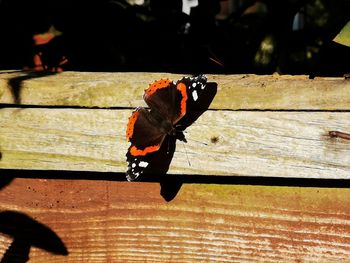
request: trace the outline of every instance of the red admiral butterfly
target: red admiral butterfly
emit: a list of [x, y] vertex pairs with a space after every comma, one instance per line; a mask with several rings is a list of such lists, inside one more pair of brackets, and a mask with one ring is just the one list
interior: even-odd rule
[[[169, 136], [186, 141], [182, 133], [183, 130], [198, 118], [201, 113], [195, 117], [190, 114], [196, 112], [193, 110], [201, 95], [207, 86], [207, 79], [205, 75], [199, 75], [194, 77], [185, 77], [177, 81], [164, 80], [164, 79], [156, 81], [146, 89], [143, 97], [145, 101], [150, 108], [150, 110], [142, 107], [138, 107], [129, 118], [126, 133], [126, 138], [131, 144], [126, 155], [128, 164], [128, 169], [126, 173], [126, 177], [128, 181], [134, 180], [144, 173], [145, 169], [150, 166], [150, 156], [160, 150], [161, 146], [165, 139]], [[188, 119], [186, 123], [179, 120]]]

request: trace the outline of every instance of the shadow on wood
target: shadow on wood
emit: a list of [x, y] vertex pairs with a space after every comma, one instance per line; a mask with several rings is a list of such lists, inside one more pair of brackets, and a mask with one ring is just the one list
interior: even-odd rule
[[47, 72], [26, 72], [26, 74], [12, 78], [8, 80], [8, 84], [10, 88], [14, 101], [15, 104], [21, 104], [21, 91], [23, 83], [23, 81], [32, 79], [39, 78], [47, 76], [56, 74], [57, 73]]
[[179, 176], [175, 176], [167, 174], [166, 174], [161, 178], [160, 179], [160, 188], [161, 186], [160, 192], [161, 196], [165, 199], [164, 200], [168, 202], [174, 199], [181, 188], [182, 184], [183, 186], [183, 181], [181, 177]]
[[4, 186], [5, 188], [8, 184], [12, 183], [11, 182], [14, 178], [15, 177], [7, 176], [1, 176], [0, 179], [0, 191]]
[[58, 255], [68, 255], [68, 251], [61, 239], [51, 229], [35, 220], [24, 214], [12, 211], [4, 211], [0, 213], [0, 232], [9, 236], [14, 239], [12, 243], [5, 253], [0, 263], [15, 262], [19, 263], [28, 261], [30, 249], [33, 246]]
[[[344, 179], [327, 179], [305, 178], [264, 177], [260, 176], [226, 176], [215, 175], [171, 174], [152, 174], [143, 177], [138, 183], [148, 182], [149, 183], [161, 183], [163, 193], [169, 200], [172, 195], [177, 196], [173, 193], [171, 193], [179, 190], [182, 184], [207, 184], [230, 185], [245, 185], [268, 186], [299, 187], [332, 188], [350, 188], [350, 180]], [[119, 182], [126, 181], [125, 174], [123, 173], [98, 172], [50, 170], [17, 170], [1, 169], [2, 174], [1, 177], [9, 181], [15, 178], [49, 179], [76, 180], [90, 180], [113, 181]]]
[[[11, 176], [1, 176], [0, 179], [0, 190], [4, 187], [8, 185], [14, 178]], [[1, 147], [0, 150], [0, 163], [3, 156], [2, 152], [1, 151]]]

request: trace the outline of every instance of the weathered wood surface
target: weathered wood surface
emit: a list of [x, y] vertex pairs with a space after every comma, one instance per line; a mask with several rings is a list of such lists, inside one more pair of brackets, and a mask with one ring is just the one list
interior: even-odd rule
[[[136, 183], [101, 181], [83, 181], [22, 179], [16, 179], [0, 191], [1, 211], [15, 211], [23, 213], [48, 227], [58, 235], [68, 251], [68, 256], [50, 254], [43, 249], [33, 247], [30, 251], [30, 262], [226, 262], [254, 262], [258, 261], [279, 262], [347, 262], [350, 257], [350, 189], [342, 189], [259, 186], [225, 185], [206, 185], [184, 184], [173, 202], [167, 203], [159, 194], [159, 185], [155, 183]], [[12, 237], [0, 234], [0, 258], [12, 241]]]
[[[206, 111], [193, 126], [188, 128], [186, 135], [188, 143], [179, 142], [168, 173], [181, 174], [223, 175], [282, 177], [313, 178], [350, 178], [350, 142], [342, 139], [330, 138], [327, 131], [334, 130], [350, 131], [350, 112], [234, 112], [221, 110], [223, 111]], [[1, 153], [0, 168], [15, 169], [62, 170], [115, 172], [125, 172], [126, 166], [125, 156], [128, 146], [125, 137], [125, 128], [131, 110], [81, 109], [30, 109], [6, 108], [0, 110], [0, 141]]]
[[[155, 80], [162, 78], [179, 79], [183, 75], [164, 73], [101, 73], [65, 72], [54, 75], [44, 75], [35, 73], [15, 72], [9, 73], [0, 71], [0, 103], [7, 104], [13, 104], [53, 106], [112, 107], [136, 107], [143, 104], [142, 95], [145, 88]], [[208, 75], [208, 80], [218, 82], [218, 93], [211, 105], [211, 109], [267, 109], [278, 110], [283, 109], [288, 110], [293, 109], [348, 110], [350, 103], [350, 82], [340, 78], [320, 78], [310, 79], [306, 76], [282, 76], [276, 75], [268, 76], [246, 75]]]
[[[125, 125], [133, 107], [144, 105], [142, 94], [146, 84], [162, 77], [176, 79], [181, 76], [163, 73], [89, 73], [65, 72], [57, 75], [41, 76], [18, 72], [7, 73], [1, 72], [0, 77], [0, 138], [0, 259], [7, 257], [26, 258], [29, 253], [30, 262], [248, 262], [257, 261], [280, 262], [347, 262], [350, 258], [350, 189], [348, 180], [325, 180], [330, 179], [350, 179], [350, 141], [328, 137], [328, 130], [350, 132], [350, 82], [341, 79], [321, 78], [311, 80], [306, 76], [257, 76], [247, 75], [225, 76], [209, 75], [209, 80], [218, 82], [218, 92], [211, 106], [187, 131], [188, 144], [179, 142], [167, 176], [162, 183], [123, 182], [126, 167], [125, 154], [128, 146], [125, 140]], [[33, 229], [38, 231], [37, 245], [14, 255], [8, 252], [17, 245], [28, 246], [33, 240], [29, 234]], [[55, 233], [63, 245], [55, 248], [50, 239], [42, 238], [44, 229]], [[87, 173], [83, 171], [111, 172], [107, 173]], [[14, 180], [5, 175], [18, 176]], [[62, 170], [78, 171], [70, 173]]]

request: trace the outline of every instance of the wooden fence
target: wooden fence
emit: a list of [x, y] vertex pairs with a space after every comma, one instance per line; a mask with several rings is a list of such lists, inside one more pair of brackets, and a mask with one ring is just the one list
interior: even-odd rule
[[145, 178], [140, 182], [125, 182], [125, 155], [128, 145], [125, 139], [125, 128], [132, 109], [145, 104], [142, 99], [143, 90], [153, 81], [160, 78], [179, 79], [181, 75], [162, 73], [99, 73], [65, 72], [58, 74], [37, 74], [18, 71], [1, 72], [0, 77], [0, 257], [4, 260], [13, 259], [32, 262], [159, 262], [308, 261], [350, 261], [350, 140], [329, 137], [329, 131], [350, 132], [350, 81], [339, 78], [320, 78], [310, 79], [306, 76], [208, 75], [208, 80], [218, 82], [217, 93], [210, 107], [186, 132], [187, 143], [177, 142], [177, 147], [167, 175], [161, 178]]

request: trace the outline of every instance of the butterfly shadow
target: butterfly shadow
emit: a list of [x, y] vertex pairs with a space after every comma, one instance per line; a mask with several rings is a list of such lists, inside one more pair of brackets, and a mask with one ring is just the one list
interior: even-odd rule
[[217, 84], [213, 82], [208, 82], [205, 90], [195, 103], [188, 102], [186, 115], [177, 123], [176, 128], [177, 131], [176, 136], [166, 136], [166, 137], [159, 150], [148, 155], [146, 160], [149, 164], [140, 179], [141, 181], [149, 179], [152, 180], [159, 180], [160, 186], [160, 195], [168, 202], [174, 199], [181, 188], [183, 181], [181, 176], [168, 175], [167, 173], [176, 149], [176, 140], [186, 141], [183, 131], [192, 124], [206, 111], [207, 111], [217, 92]]
[[[9, 184], [11, 183], [11, 182], [14, 178], [15, 177], [9, 176], [5, 176], [3, 173], [0, 177], [0, 190], [5, 187]], [[1, 151], [1, 146], [0, 149], [0, 163], [3, 157], [3, 155]]]

